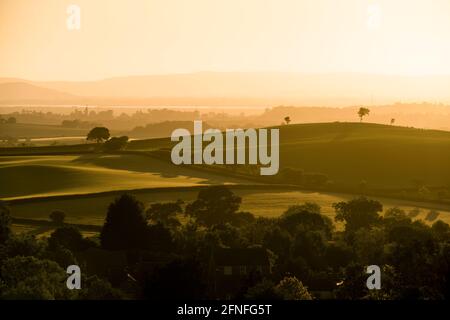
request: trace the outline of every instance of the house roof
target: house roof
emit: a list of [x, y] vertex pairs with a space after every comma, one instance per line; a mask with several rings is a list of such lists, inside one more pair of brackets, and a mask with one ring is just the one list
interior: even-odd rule
[[215, 250], [213, 256], [215, 264], [221, 266], [250, 266], [269, 265], [269, 260], [268, 255], [266, 250], [262, 248], [244, 248], [240, 249], [230, 248], [220, 248]]

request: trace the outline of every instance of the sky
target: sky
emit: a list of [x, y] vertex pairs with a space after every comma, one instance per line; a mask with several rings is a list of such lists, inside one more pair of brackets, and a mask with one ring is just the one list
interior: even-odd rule
[[[450, 1], [444, 0], [210, 0], [0, 0], [0, 77], [15, 77], [33, 80], [94, 80], [117, 76], [198, 72], [205, 71], [244, 72], [262, 71], [316, 73], [350, 72], [407, 75], [450, 74]], [[67, 12], [70, 5], [76, 5], [80, 10], [78, 30], [74, 11]]]

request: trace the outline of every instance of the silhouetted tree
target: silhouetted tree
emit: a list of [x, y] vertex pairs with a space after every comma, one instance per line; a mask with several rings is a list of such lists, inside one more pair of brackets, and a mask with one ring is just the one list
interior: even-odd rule
[[91, 129], [87, 136], [87, 140], [94, 140], [98, 143], [99, 143], [105, 140], [108, 140], [110, 136], [109, 130], [105, 127], [96, 127], [92, 129]]
[[293, 214], [302, 212], [307, 211], [305, 212], [320, 214], [321, 212], [321, 208], [317, 203], [313, 202], [305, 202], [304, 204], [291, 206], [283, 213], [282, 217], [286, 217]]
[[79, 293], [78, 299], [85, 300], [122, 300], [126, 298], [125, 294], [120, 290], [112, 287], [110, 283], [106, 280], [98, 277], [94, 275], [86, 278], [83, 282], [83, 288]]
[[44, 247], [42, 243], [36, 241], [34, 236], [27, 234], [17, 234], [19, 235], [10, 236], [9, 239], [1, 246], [0, 244], [0, 261], [1, 261], [7, 258], [11, 258], [17, 256], [41, 256], [44, 250]]
[[369, 109], [364, 107], [360, 107], [360, 109], [358, 111], [358, 115], [360, 119], [360, 122], [362, 122], [364, 116], [365, 116], [369, 115], [370, 111]]
[[105, 142], [103, 146], [103, 149], [106, 151], [115, 151], [123, 149], [126, 146], [129, 139], [128, 136], [122, 136], [120, 137], [113, 137]]
[[377, 201], [368, 199], [364, 197], [360, 197], [346, 202], [333, 203], [333, 207], [336, 213], [335, 220], [345, 222], [345, 230], [347, 235], [351, 235], [356, 231], [361, 228], [369, 228], [381, 220], [379, 214], [383, 208], [381, 203]]
[[34, 257], [27, 257], [17, 256], [17, 257], [6, 259], [1, 266], [1, 271], [3, 286], [0, 298], [5, 299], [32, 299], [41, 300], [68, 299], [76, 293], [66, 288], [65, 283], [67, 276], [66, 272], [54, 261], [38, 259]]
[[441, 241], [448, 241], [450, 238], [450, 228], [449, 224], [446, 223], [441, 220], [437, 220], [439, 221], [434, 222], [432, 226], [432, 231], [435, 236]]
[[313, 299], [311, 295], [308, 291], [306, 287], [303, 286], [302, 282], [295, 277], [286, 277], [280, 281], [275, 287], [275, 293], [279, 296], [284, 300], [311, 300]]
[[314, 269], [318, 269], [323, 268], [325, 262], [323, 258], [326, 252], [326, 243], [324, 237], [320, 232], [307, 230], [307, 231], [298, 232], [295, 237], [291, 247], [292, 256], [301, 256], [307, 263], [310, 267]]
[[0, 244], [4, 243], [7, 239], [8, 240], [11, 235], [11, 221], [10, 212], [7, 206], [0, 202]]
[[62, 246], [57, 246], [55, 247], [50, 249], [50, 247], [41, 257], [55, 262], [64, 269], [65, 269], [70, 265], [78, 265], [77, 259], [76, 258], [73, 252], [67, 248]]
[[113, 250], [123, 250], [144, 247], [147, 234], [147, 224], [144, 215], [144, 209], [143, 204], [131, 195], [125, 194], [115, 199], [109, 206], [105, 222], [100, 235], [101, 244], [103, 248]]
[[395, 122], [395, 118], [393, 118], [390, 120], [390, 124], [393, 125]]
[[73, 251], [79, 251], [87, 248], [88, 242], [84, 240], [82, 235], [79, 230], [74, 227], [70, 226], [65, 226], [56, 229], [50, 236], [48, 240], [48, 244], [51, 249], [57, 248], [58, 246], [62, 246]]
[[333, 229], [333, 224], [330, 218], [321, 214], [307, 211], [301, 206], [291, 206], [279, 220], [279, 225], [286, 230], [287, 230], [293, 235], [300, 229], [304, 231], [318, 231], [322, 233], [327, 239], [331, 238], [331, 234]]
[[284, 119], [285, 122], [288, 126], [291, 121], [290, 117], [288, 116], [287, 115]]
[[197, 222], [206, 226], [211, 226], [217, 224], [229, 222], [231, 223], [236, 217], [236, 213], [239, 208], [242, 199], [224, 186], [212, 186], [200, 191], [196, 200], [186, 206], [185, 213], [190, 216], [196, 219]]
[[170, 229], [158, 222], [157, 224], [147, 226], [146, 230], [146, 234], [145, 243], [143, 243], [143, 247], [147, 249], [151, 249], [152, 251], [163, 252], [167, 253], [173, 251], [174, 245], [171, 234]]
[[264, 236], [262, 244], [265, 248], [269, 249], [282, 259], [288, 257], [290, 248], [292, 241], [290, 234], [286, 230], [282, 230], [278, 225], [277, 227], [270, 229]]
[[338, 287], [335, 292], [338, 299], [350, 299], [348, 300], [360, 299], [366, 295], [368, 291], [366, 284], [366, 281], [368, 276], [365, 272], [364, 266], [358, 263], [353, 262], [345, 268], [342, 282], [339, 283]]
[[183, 204], [183, 201], [179, 200], [175, 202], [165, 203], [154, 203], [147, 209], [146, 214], [147, 219], [154, 223], [161, 223], [167, 226], [172, 227], [176, 227], [180, 225], [180, 223], [175, 215], [183, 213], [181, 205]]
[[63, 211], [55, 210], [49, 216], [50, 220], [54, 223], [58, 225], [60, 225], [64, 223], [65, 217], [66, 216], [64, 212]]
[[353, 249], [356, 257], [356, 261], [365, 265], [371, 265], [375, 260], [377, 265], [382, 264], [384, 259], [384, 248], [386, 235], [383, 229], [376, 227], [370, 228], [372, 229], [361, 228], [355, 232], [354, 237]]

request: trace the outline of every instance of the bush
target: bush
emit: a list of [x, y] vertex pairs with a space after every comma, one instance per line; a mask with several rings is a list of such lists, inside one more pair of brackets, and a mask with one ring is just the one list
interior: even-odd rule
[[117, 151], [122, 149], [126, 146], [129, 139], [128, 136], [122, 136], [120, 137], [114, 137], [108, 140], [104, 143], [103, 148], [106, 151]]
[[49, 216], [50, 220], [54, 223], [58, 225], [62, 225], [64, 223], [65, 217], [66, 216], [64, 212], [57, 210], [55, 211], [53, 211]]

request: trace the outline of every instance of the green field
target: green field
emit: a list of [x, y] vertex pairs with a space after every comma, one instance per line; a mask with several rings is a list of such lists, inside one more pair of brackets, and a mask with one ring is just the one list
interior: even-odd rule
[[[36, 219], [47, 219], [50, 212], [54, 210], [63, 210], [66, 214], [68, 223], [90, 224], [99, 225], [103, 224], [108, 206], [121, 192], [112, 194], [88, 195], [81, 197], [76, 196], [67, 198], [50, 198], [32, 201], [17, 201], [10, 204], [12, 214], [16, 217]], [[264, 188], [248, 187], [231, 187], [234, 192], [243, 198], [241, 210], [248, 211], [257, 216], [270, 217], [276, 217], [282, 214], [289, 206], [302, 203], [306, 201], [312, 201], [318, 203], [322, 208], [322, 212], [329, 217], [334, 217], [333, 203], [340, 201], [347, 201], [355, 196], [351, 195], [309, 192], [294, 190], [264, 190]], [[180, 199], [186, 202], [194, 200], [199, 192], [195, 186], [184, 190], [153, 190], [134, 192], [132, 193], [148, 207], [151, 203], [173, 201]], [[450, 223], [450, 207], [420, 202], [405, 201], [381, 198], [376, 198], [384, 205], [384, 209], [398, 207], [407, 211], [417, 208], [422, 211], [417, 218], [424, 218], [431, 208], [440, 212], [439, 219]]]
[[[60, 209], [66, 212], [68, 220], [75, 223], [102, 224], [109, 203], [124, 190], [131, 191], [146, 204], [181, 199], [189, 202], [196, 197], [199, 187], [216, 184], [228, 184], [243, 197], [242, 209], [260, 216], [278, 216], [291, 205], [307, 201], [314, 201], [321, 205], [325, 214], [333, 216], [331, 203], [356, 197], [347, 192], [355, 192], [363, 179], [369, 188], [383, 190], [409, 190], [419, 183], [428, 187], [448, 190], [450, 183], [450, 132], [360, 123], [324, 123], [314, 124], [288, 125], [280, 127], [280, 156], [281, 168], [289, 167], [311, 172], [327, 174], [332, 183], [329, 192], [308, 192], [292, 186], [276, 186], [265, 180], [263, 185], [245, 177], [232, 175], [229, 170], [208, 170], [186, 166], [175, 166], [167, 159], [168, 149], [173, 143], [168, 139], [139, 140], [130, 142], [125, 152], [117, 154], [102, 154], [95, 145], [39, 147], [33, 148], [12, 148], [0, 150], [0, 199], [9, 200], [14, 216], [18, 217], [46, 219], [52, 210]], [[391, 199], [395, 193], [381, 192], [376, 197], [387, 207], [398, 206], [409, 210], [416, 207], [422, 208], [422, 218], [430, 208], [441, 211], [440, 219], [447, 221], [450, 216], [449, 193], [440, 199], [415, 199], [411, 201]], [[163, 148], [162, 160], [146, 153]], [[381, 198], [387, 194], [390, 198]], [[84, 154], [68, 154], [82, 152]]]
[[[446, 131], [417, 129], [412, 128], [365, 123], [335, 123], [300, 124], [280, 126], [280, 168], [287, 167], [301, 169], [307, 172], [322, 173], [327, 175], [334, 183], [344, 187], [355, 187], [364, 180], [368, 186], [383, 189], [413, 187], [417, 181], [428, 186], [450, 188], [450, 132]], [[160, 147], [169, 148], [172, 144], [169, 139], [133, 141], [127, 149], [132, 150], [153, 150], [156, 144]]]
[[381, 188], [412, 187], [415, 181], [421, 181], [424, 185], [450, 187], [450, 132], [443, 131], [415, 129], [374, 124], [346, 123], [328, 123], [326, 124], [308, 124], [284, 127], [280, 134], [281, 138], [280, 156], [281, 166], [301, 168], [306, 171], [324, 173], [337, 183], [353, 185], [365, 180], [369, 186]]
[[46, 197], [59, 195], [95, 193], [116, 190], [126, 190], [146, 188], [158, 188], [181, 187], [214, 184], [221, 184], [244, 183], [244, 181], [236, 179], [175, 166], [166, 162], [142, 155], [111, 155], [95, 153], [97, 154], [76, 155], [0, 157], [0, 175], [2, 179], [0, 186], [0, 199], [9, 200], [18, 198], [41, 197]]

